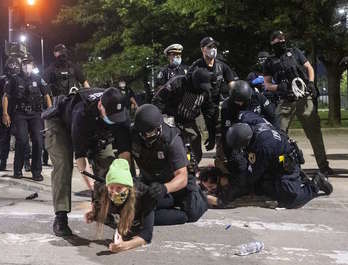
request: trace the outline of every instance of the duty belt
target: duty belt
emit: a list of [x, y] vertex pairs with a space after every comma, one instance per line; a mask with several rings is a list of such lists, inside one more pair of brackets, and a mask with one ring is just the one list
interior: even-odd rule
[[30, 105], [25, 103], [21, 103], [16, 105], [16, 110], [21, 111], [27, 113], [36, 111], [34, 112], [40, 112], [42, 110], [41, 107], [42, 106], [36, 105]]

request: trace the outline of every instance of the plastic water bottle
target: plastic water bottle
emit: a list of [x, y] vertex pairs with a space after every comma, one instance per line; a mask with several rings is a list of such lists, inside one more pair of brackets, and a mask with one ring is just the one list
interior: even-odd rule
[[235, 254], [239, 256], [245, 256], [251, 254], [260, 252], [264, 247], [264, 243], [260, 241], [254, 241], [256, 242], [252, 242], [245, 244], [243, 244], [237, 247], [237, 250]]

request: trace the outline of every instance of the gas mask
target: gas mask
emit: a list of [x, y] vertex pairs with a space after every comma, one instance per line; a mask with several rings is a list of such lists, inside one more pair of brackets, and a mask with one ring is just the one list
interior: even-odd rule
[[206, 54], [204, 55], [210, 59], [215, 59], [217, 55], [217, 48], [207, 48], [205, 53]]
[[159, 127], [147, 132], [140, 132], [139, 134], [142, 139], [147, 147], [150, 147], [159, 139], [162, 132], [162, 127]]
[[177, 67], [178, 66], [181, 64], [182, 60], [180, 56], [177, 56], [173, 58], [173, 60], [172, 65]]
[[129, 189], [127, 189], [121, 192], [120, 193], [116, 192], [112, 194], [109, 194], [109, 197], [112, 202], [117, 206], [124, 204], [128, 197], [129, 193]]
[[22, 63], [22, 69], [23, 73], [27, 75], [28, 76], [30, 76], [32, 74], [34, 67], [32, 63]]
[[272, 45], [272, 47], [275, 53], [275, 55], [279, 57], [280, 56], [284, 54], [287, 48], [286, 43], [286, 41], [282, 41], [278, 42]]

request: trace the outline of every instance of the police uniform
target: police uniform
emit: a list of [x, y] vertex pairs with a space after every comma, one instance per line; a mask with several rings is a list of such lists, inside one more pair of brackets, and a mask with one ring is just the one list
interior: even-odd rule
[[54, 98], [55, 97], [61, 95], [68, 95], [71, 88], [74, 87], [79, 87], [79, 84], [83, 84], [86, 80], [86, 79], [81, 70], [78, 66], [74, 64], [70, 61], [61, 61], [57, 60], [51, 64], [46, 70], [43, 76], [44, 79], [48, 84]]
[[33, 74], [27, 76], [23, 73], [10, 78], [8, 83], [5, 87], [5, 92], [9, 99], [13, 101], [14, 109], [13, 125], [15, 126], [15, 134], [16, 140], [14, 164], [14, 176], [21, 176], [25, 157], [25, 150], [28, 143], [28, 132], [32, 141], [32, 161], [31, 170], [33, 177], [41, 177], [42, 165], [41, 157], [42, 151], [42, 134], [41, 136], [42, 125], [41, 114], [43, 97], [49, 94], [49, 91], [45, 82], [41, 77]]
[[110, 125], [106, 124], [100, 116], [97, 105], [104, 91], [103, 89], [85, 89], [72, 96], [63, 97], [62, 103], [59, 104], [59, 112], [47, 117], [45, 123], [47, 130], [45, 140], [46, 148], [50, 156], [53, 165], [52, 178], [53, 203], [55, 212], [70, 212], [71, 208], [71, 181], [73, 166], [73, 152], [75, 155], [75, 159], [85, 157], [89, 159], [95, 175], [104, 177], [111, 163], [115, 157], [112, 146], [113, 143], [119, 154], [130, 150], [130, 143], [129, 130], [130, 122], [128, 118], [125, 122]]
[[215, 107], [209, 95], [209, 91], [196, 91], [193, 86], [188, 76], [177, 76], [171, 80], [155, 94], [152, 102], [161, 110], [163, 114], [174, 117], [175, 123], [180, 130], [185, 143], [190, 142], [194, 157], [197, 163], [199, 163], [202, 157], [201, 136], [200, 132], [196, 123], [196, 119], [200, 114], [202, 112], [205, 119], [208, 131], [212, 131], [215, 124], [214, 116]]
[[[161, 68], [158, 73], [156, 77], [156, 81], [155, 86], [157, 89], [164, 85], [172, 78], [179, 75], [185, 75], [187, 72], [188, 68], [187, 66], [180, 63], [179, 65], [169, 64], [166, 66]], [[180, 54], [182, 53], [183, 47], [182, 45], [178, 44], [173, 44], [169, 46], [164, 50], [164, 54], [168, 57], [169, 53], [174, 52]]]
[[[132, 142], [132, 155], [138, 165], [140, 172], [139, 181], [137, 185], [141, 183], [148, 185], [155, 182], [163, 184], [171, 181], [174, 177], [174, 172], [179, 169], [187, 166], [188, 162], [185, 149], [179, 131], [176, 127], [171, 127], [164, 123], [162, 126], [162, 132], [160, 138], [154, 143], [150, 147], [145, 145], [136, 129], [132, 128], [131, 136]], [[155, 213], [155, 224], [159, 225], [168, 224], [176, 224], [195, 221], [199, 219], [206, 209], [206, 202], [203, 202], [201, 198], [193, 197], [197, 195], [198, 188], [195, 182], [195, 176], [189, 175], [187, 187], [174, 193], [167, 194], [157, 202], [157, 207]], [[180, 210], [174, 208], [180, 206]]]
[[271, 76], [277, 85], [283, 82], [288, 83], [289, 92], [280, 94], [281, 98], [276, 110], [276, 113], [279, 117], [281, 129], [287, 132], [294, 116], [296, 115], [300, 122], [307, 136], [311, 143], [316, 160], [320, 170], [325, 170], [328, 168], [328, 164], [320, 124], [320, 118], [317, 111], [317, 99], [313, 97], [313, 93], [307, 93], [304, 97], [297, 99], [294, 96], [291, 90], [292, 80], [297, 77], [302, 78], [304, 82], [308, 82], [308, 77], [303, 65], [308, 61], [301, 51], [296, 48], [286, 49], [286, 52], [279, 57], [274, 55], [267, 59], [264, 65], [264, 76]]
[[[5, 170], [10, 149], [10, 140], [11, 136], [10, 132], [10, 128], [6, 127], [1, 121], [0, 128], [0, 170]], [[1, 98], [2, 98], [5, 85], [8, 81], [8, 79], [6, 75], [2, 75], [1, 77], [0, 75], [0, 94]], [[0, 108], [0, 114], [2, 118], [2, 105]], [[11, 116], [11, 112], [9, 109], [8, 112]]]

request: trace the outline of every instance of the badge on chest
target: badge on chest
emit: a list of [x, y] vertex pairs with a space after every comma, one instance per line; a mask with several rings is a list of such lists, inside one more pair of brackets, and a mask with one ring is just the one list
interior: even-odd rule
[[160, 161], [161, 160], [165, 159], [165, 156], [163, 151], [158, 151], [157, 153], [157, 157]]
[[248, 155], [248, 159], [251, 164], [254, 164], [256, 161], [256, 157], [255, 153], [249, 153]]

